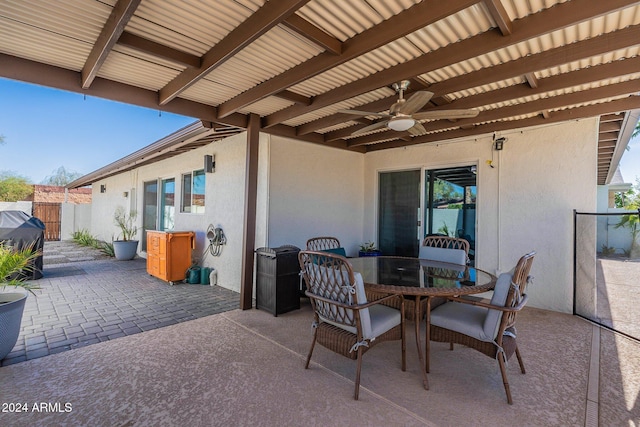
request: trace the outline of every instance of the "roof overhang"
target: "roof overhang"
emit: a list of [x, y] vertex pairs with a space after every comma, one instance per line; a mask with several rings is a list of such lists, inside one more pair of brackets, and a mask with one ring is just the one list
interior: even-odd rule
[[[584, 0], [407, 0], [329, 2], [318, 0], [227, 0], [203, 1], [186, 8], [182, 3], [141, 0], [112, 0], [100, 2], [47, 2], [46, 7], [38, 0], [5, 3], [0, 10], [0, 76], [188, 116], [200, 120], [234, 128], [246, 128], [251, 117], [257, 118], [262, 132], [362, 153], [416, 144], [426, 144], [590, 117], [601, 117], [598, 163], [598, 184], [605, 184], [615, 169], [632, 120], [627, 112], [640, 108], [640, 2], [629, 0], [588, 1]], [[455, 119], [421, 119], [424, 131], [396, 131], [375, 125], [399, 98], [391, 86], [402, 80], [409, 80], [408, 99], [417, 91], [431, 91], [435, 95], [417, 111], [434, 115], [453, 109], [476, 109], [478, 116]], [[358, 116], [340, 111], [352, 109], [373, 113]]]

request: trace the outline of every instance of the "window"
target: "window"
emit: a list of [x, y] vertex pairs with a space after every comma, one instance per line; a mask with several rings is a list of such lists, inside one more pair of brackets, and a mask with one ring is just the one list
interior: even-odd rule
[[161, 189], [160, 200], [161, 204], [160, 209], [160, 222], [159, 231], [174, 230], [175, 194], [175, 179], [171, 179], [165, 179], [161, 181]]
[[424, 235], [435, 234], [446, 235], [454, 237], [463, 238], [470, 243], [470, 257], [472, 262], [474, 261], [476, 230], [476, 209], [477, 187], [476, 166], [469, 166], [429, 170], [425, 171], [424, 189], [425, 189]]
[[203, 169], [192, 173], [184, 174], [182, 176], [182, 189], [181, 212], [186, 213], [205, 213], [205, 174]]

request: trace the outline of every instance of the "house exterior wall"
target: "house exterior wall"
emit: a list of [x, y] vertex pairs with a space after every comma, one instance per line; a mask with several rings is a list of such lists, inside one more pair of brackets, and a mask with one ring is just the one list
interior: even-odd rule
[[[176, 183], [175, 206], [175, 231], [195, 231], [197, 244], [192, 256], [198, 265], [215, 268], [218, 275], [218, 285], [236, 291], [240, 291], [240, 285], [242, 254], [246, 157], [246, 132], [237, 135], [162, 161], [111, 177], [93, 184], [92, 234], [109, 242], [112, 235], [117, 236], [118, 231], [113, 222], [114, 209], [119, 205], [142, 212], [143, 206], [142, 190], [144, 182], [160, 179], [174, 178]], [[215, 172], [206, 174], [205, 214], [180, 213], [180, 202], [182, 194], [180, 185], [182, 174], [203, 168], [204, 154], [214, 154], [216, 163]], [[208, 244], [205, 231], [210, 224], [223, 229], [227, 240], [220, 256], [214, 257], [209, 253], [202, 256]], [[259, 196], [263, 202], [257, 208], [256, 246], [265, 246], [266, 220], [265, 196]], [[269, 136], [260, 135], [259, 174], [266, 177], [266, 160], [268, 156], [263, 152]], [[258, 187], [261, 194], [266, 193], [266, 182], [264, 178], [259, 178]], [[137, 219], [139, 230], [138, 238], [141, 238], [142, 217], [139, 215]], [[138, 255], [146, 257], [143, 247], [138, 247]], [[106, 193], [100, 193], [100, 185], [106, 185]], [[124, 191], [129, 192], [128, 197], [124, 197]]]
[[364, 156], [360, 153], [349, 152], [279, 137], [272, 136], [269, 153], [268, 236], [269, 247], [276, 247], [285, 244], [291, 244], [304, 249], [308, 238], [322, 236], [333, 236], [338, 238], [349, 256], [357, 256], [358, 246], [363, 242], [362, 229], [364, 214]]
[[[592, 211], [596, 208], [596, 179], [598, 119], [587, 119], [545, 127], [533, 128], [501, 133], [508, 139], [501, 152], [492, 151], [492, 138], [486, 137], [441, 144], [432, 144], [368, 153], [365, 159], [365, 186], [364, 235], [377, 235], [377, 209], [378, 173], [384, 171], [426, 168], [441, 168], [476, 164], [478, 172], [476, 263], [478, 267], [497, 274], [512, 269], [520, 256], [532, 250], [538, 251], [532, 272], [535, 280], [529, 291], [529, 305], [562, 312], [572, 312], [573, 284], [573, 210]], [[485, 161], [492, 160], [493, 169]]]
[[[379, 172], [413, 169], [440, 168], [476, 164], [478, 177], [476, 255], [477, 266], [495, 274], [511, 269], [521, 255], [534, 249], [538, 252], [532, 274], [536, 279], [529, 293], [532, 306], [570, 313], [572, 308], [573, 210], [593, 211], [596, 207], [597, 118], [522, 130], [500, 134], [508, 138], [503, 151], [492, 152], [492, 139], [488, 137], [360, 154], [264, 134], [260, 135], [257, 204], [256, 247], [276, 247], [288, 243], [304, 249], [307, 238], [323, 235], [337, 236], [351, 257], [357, 255], [358, 246], [365, 240], [377, 240], [377, 197]], [[206, 246], [205, 232], [209, 224], [223, 228], [227, 241], [219, 257], [207, 255], [197, 264], [216, 268], [219, 285], [239, 292], [241, 275], [246, 155], [246, 132], [204, 147], [94, 183], [91, 233], [107, 241], [118, 232], [113, 223], [113, 211], [118, 204], [141, 211], [143, 182], [174, 177], [176, 184], [175, 231], [196, 231], [198, 244], [193, 256], [198, 260]], [[183, 214], [179, 212], [181, 174], [202, 168], [204, 154], [215, 154], [216, 172], [206, 175], [206, 205], [204, 214]], [[106, 186], [106, 193], [100, 193], [101, 184]], [[491, 159], [493, 168], [486, 164]]]

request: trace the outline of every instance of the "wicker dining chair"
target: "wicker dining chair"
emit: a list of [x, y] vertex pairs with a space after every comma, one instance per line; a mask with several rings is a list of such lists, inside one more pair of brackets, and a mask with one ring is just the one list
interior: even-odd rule
[[335, 237], [315, 237], [307, 240], [306, 247], [307, 250], [316, 251], [320, 251], [330, 249], [336, 249], [341, 247], [339, 239]]
[[403, 304], [399, 303], [400, 311], [379, 303], [392, 299], [402, 299], [402, 296], [389, 296], [381, 300], [368, 302], [365, 295], [361, 273], [354, 272], [348, 260], [344, 256], [316, 251], [299, 251], [299, 261], [307, 288], [306, 294], [310, 299], [314, 312], [314, 331], [313, 338], [306, 362], [305, 369], [309, 368], [311, 357], [316, 343], [357, 362], [354, 398], [358, 401], [362, 360], [362, 356], [375, 345], [388, 340], [401, 340], [402, 354], [402, 371], [406, 371], [406, 349]]
[[[469, 254], [470, 245], [468, 241], [464, 239], [454, 237], [434, 235], [430, 235], [425, 237], [421, 246], [419, 258], [431, 259], [439, 261], [450, 262], [461, 264], [467, 264], [469, 260], [468, 254]], [[460, 251], [464, 251], [464, 255], [463, 257]], [[451, 254], [449, 255], [442, 255], [440, 254]]]
[[521, 257], [512, 273], [504, 273], [499, 276], [490, 303], [486, 302], [455, 297], [448, 302], [432, 310], [430, 320], [430, 340], [440, 342], [449, 342], [453, 350], [453, 343], [461, 344], [474, 349], [490, 357], [498, 360], [508, 403], [512, 405], [512, 399], [506, 371], [506, 363], [515, 352], [522, 374], [526, 372], [516, 341], [516, 331], [515, 326], [517, 314], [525, 305], [527, 301], [526, 288], [531, 279], [529, 275], [534, 258], [536, 252], [531, 252]]

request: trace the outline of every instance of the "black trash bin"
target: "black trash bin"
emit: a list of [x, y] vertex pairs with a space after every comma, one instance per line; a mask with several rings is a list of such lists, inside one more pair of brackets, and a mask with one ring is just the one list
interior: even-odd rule
[[275, 316], [300, 308], [300, 269], [298, 259], [299, 248], [291, 245], [284, 245], [276, 248], [260, 248], [256, 250], [256, 308], [268, 311]]

